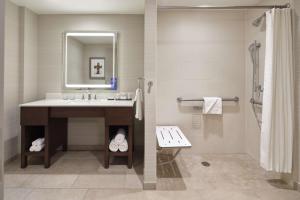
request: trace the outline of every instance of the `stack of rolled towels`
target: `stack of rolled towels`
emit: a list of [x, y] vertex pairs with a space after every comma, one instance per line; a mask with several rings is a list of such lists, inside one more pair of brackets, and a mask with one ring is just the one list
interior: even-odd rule
[[44, 148], [45, 144], [45, 138], [39, 138], [33, 141], [31, 146], [29, 150], [31, 152], [38, 152], [42, 150]]
[[114, 137], [110, 142], [109, 147], [110, 151], [114, 152], [121, 151], [119, 152], [124, 152], [128, 151], [128, 143], [126, 137], [126, 131], [123, 129], [119, 129]]

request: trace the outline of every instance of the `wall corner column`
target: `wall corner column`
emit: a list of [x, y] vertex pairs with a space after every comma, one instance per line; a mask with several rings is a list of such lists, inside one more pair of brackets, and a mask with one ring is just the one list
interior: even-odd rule
[[[156, 189], [156, 182], [157, 178], [156, 173], [156, 166], [157, 162], [156, 153], [156, 137], [155, 133], [156, 127], [156, 79], [157, 55], [157, 0], [145, 0], [145, 14], [144, 18], [145, 22], [144, 35], [144, 74], [145, 82], [144, 86], [145, 106], [145, 135], [144, 168], [144, 189]], [[152, 86], [149, 91], [149, 85], [152, 81]]]

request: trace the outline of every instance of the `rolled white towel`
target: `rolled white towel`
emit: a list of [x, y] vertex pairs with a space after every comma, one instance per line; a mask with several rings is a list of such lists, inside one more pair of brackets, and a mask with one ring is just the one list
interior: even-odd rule
[[126, 133], [124, 129], [119, 129], [114, 139], [115, 141], [118, 145], [123, 143], [123, 142], [126, 138]]
[[32, 142], [32, 146], [36, 146], [44, 144], [45, 140], [45, 138], [40, 138], [36, 139], [36, 140]]
[[31, 152], [39, 152], [43, 149], [45, 145], [43, 144], [39, 145], [32, 145], [29, 150]]
[[121, 152], [125, 152], [128, 151], [128, 143], [126, 139], [120, 144], [119, 145], [119, 149]]
[[119, 151], [118, 150], [118, 145], [115, 141], [114, 139], [112, 140], [111, 141], [109, 145], [109, 147], [110, 151], [115, 152]]
[[35, 150], [35, 146], [34, 145], [30, 147], [29, 150], [30, 152], [34, 152]]

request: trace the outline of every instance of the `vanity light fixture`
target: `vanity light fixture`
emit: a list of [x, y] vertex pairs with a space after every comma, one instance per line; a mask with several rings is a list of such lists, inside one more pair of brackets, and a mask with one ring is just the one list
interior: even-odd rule
[[109, 32], [70, 32], [66, 33], [66, 36], [89, 36], [89, 37], [93, 36], [108, 37], [115, 37], [115, 33]]

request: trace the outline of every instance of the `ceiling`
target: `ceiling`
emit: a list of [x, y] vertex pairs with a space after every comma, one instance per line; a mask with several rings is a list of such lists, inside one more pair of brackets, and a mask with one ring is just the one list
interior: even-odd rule
[[[20, 6], [24, 6], [30, 9], [39, 14], [143, 14], [144, 10], [145, 0], [10, 0]], [[242, 5], [253, 5], [258, 3], [263, 0], [158, 0], [158, 5], [177, 5], [194, 6], [207, 5], [211, 6]]]
[[144, 14], [144, 0], [10, 0], [14, 3], [20, 6], [24, 6], [30, 9], [39, 14]]
[[159, 4], [159, 5], [164, 6], [170, 5], [175, 6], [236, 6], [253, 5], [257, 4], [263, 0], [158, 0]]

